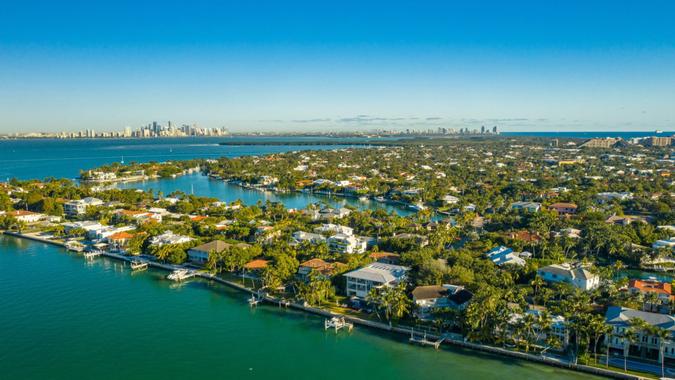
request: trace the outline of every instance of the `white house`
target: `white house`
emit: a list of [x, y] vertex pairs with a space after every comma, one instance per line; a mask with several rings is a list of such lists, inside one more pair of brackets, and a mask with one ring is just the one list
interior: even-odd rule
[[344, 274], [346, 281], [346, 292], [348, 296], [355, 296], [361, 298], [365, 298], [372, 288], [384, 286], [391, 286], [405, 280], [409, 268], [402, 266], [380, 263], [376, 262], [359, 269]]
[[562, 264], [556, 264], [547, 266], [539, 269], [536, 273], [544, 280], [553, 283], [568, 283], [575, 287], [584, 290], [592, 290], [599, 286], [600, 281], [599, 277], [580, 266], [574, 266], [567, 263]]
[[177, 244], [181, 244], [189, 242], [193, 240], [192, 238], [187, 236], [174, 234], [172, 231], [167, 231], [159, 235], [152, 237], [150, 240], [151, 245], [159, 246], [166, 245]]
[[64, 213], [68, 216], [73, 217], [84, 214], [86, 211], [87, 207], [94, 206], [98, 206], [103, 205], [103, 201], [97, 198], [89, 197], [85, 197], [87, 198], [76, 200], [72, 200], [67, 202], [63, 205], [64, 209]]
[[46, 215], [29, 211], [23, 210], [17, 210], [6, 213], [13, 217], [18, 221], [29, 223], [34, 223], [46, 218]]
[[321, 226], [314, 229], [314, 232], [321, 234], [323, 233], [342, 234], [350, 236], [353, 235], [353, 229], [347, 226], [338, 225], [334, 224], [322, 224]]
[[671, 250], [675, 251], [675, 237], [671, 237], [670, 239], [666, 240], [659, 240], [655, 241], [652, 245], [652, 249], [653, 248], [657, 250], [670, 248]]
[[366, 251], [367, 247], [367, 241], [356, 236], [339, 233], [328, 238], [327, 241], [330, 251], [345, 254], [362, 253]]
[[299, 244], [306, 242], [313, 244], [320, 244], [326, 242], [326, 238], [323, 235], [315, 233], [311, 233], [303, 231], [297, 231], [292, 234], [292, 238], [294, 243]]

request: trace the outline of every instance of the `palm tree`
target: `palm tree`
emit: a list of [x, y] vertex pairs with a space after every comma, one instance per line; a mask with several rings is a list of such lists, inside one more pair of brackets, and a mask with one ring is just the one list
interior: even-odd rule
[[627, 372], [627, 359], [630, 349], [630, 345], [637, 340], [637, 335], [634, 327], [630, 326], [625, 328], [623, 332], [622, 336], [624, 347], [623, 351], [624, 361], [624, 371]]
[[658, 338], [659, 344], [659, 358], [661, 365], [661, 378], [665, 377], [665, 370], [664, 365], [665, 360], [664, 353], [666, 344], [670, 341], [671, 337], [670, 331], [657, 326], [652, 329], [651, 333]]
[[530, 284], [533, 288], [534, 289], [533, 300], [536, 300], [537, 295], [540, 287], [544, 285], [545, 284], [543, 279], [538, 275], [536, 275]]

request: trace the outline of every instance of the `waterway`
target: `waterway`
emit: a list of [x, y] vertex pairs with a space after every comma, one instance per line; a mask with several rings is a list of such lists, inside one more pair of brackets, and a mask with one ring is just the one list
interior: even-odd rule
[[222, 285], [196, 279], [178, 287], [163, 278], [166, 273], [154, 270], [134, 274], [120, 262], [102, 258], [89, 262], [58, 247], [2, 236], [0, 242], [0, 379], [134, 379], [213, 378], [236, 379], [445, 379], [580, 379], [593, 377], [561, 369], [449, 347], [437, 350], [409, 345], [405, 337], [389, 335], [359, 327], [350, 334], [323, 331], [323, 319], [315, 316], [270, 306], [249, 309], [245, 295]]

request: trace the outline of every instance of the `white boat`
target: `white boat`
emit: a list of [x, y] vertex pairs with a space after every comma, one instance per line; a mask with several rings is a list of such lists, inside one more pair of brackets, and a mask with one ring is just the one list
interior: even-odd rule
[[377, 202], [381, 202], [382, 203], [386, 201], [384, 197], [380, 196], [378, 196], [374, 198]]
[[193, 273], [186, 269], [177, 269], [167, 276], [167, 280], [168, 279], [175, 281], [181, 281], [188, 278], [193, 276]]
[[370, 199], [366, 196], [360, 196], [358, 199], [359, 201], [364, 202], [368, 202], [369, 200]]
[[409, 205], [410, 210], [411, 209], [417, 211], [421, 211], [426, 209], [427, 207], [425, 206], [421, 203], [415, 203], [417, 204]]

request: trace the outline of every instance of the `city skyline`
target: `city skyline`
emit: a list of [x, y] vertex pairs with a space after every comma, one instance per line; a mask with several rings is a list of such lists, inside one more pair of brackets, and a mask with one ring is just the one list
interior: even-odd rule
[[115, 130], [142, 125], [150, 120], [175, 120], [210, 128], [226, 127], [233, 132], [365, 131], [375, 129], [477, 128], [498, 125], [502, 131], [627, 131], [674, 130], [675, 120], [671, 108], [675, 101], [675, 28], [667, 17], [675, 10], [673, 3], [659, 0], [646, 7], [626, 2], [572, 2], [557, 6], [525, 1], [516, 5], [485, 1], [471, 6], [429, 1], [413, 8], [397, 2], [359, 4], [351, 1], [335, 7], [307, 2], [240, 4], [216, 4], [200, 1], [189, 4], [146, 2], [142, 4], [124, 1], [111, 4], [48, 3], [35, 6], [24, 3], [7, 3], [0, 29], [0, 134], [44, 131]]

